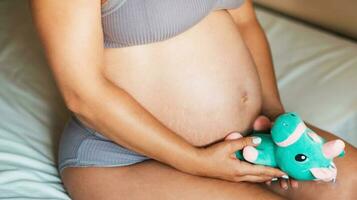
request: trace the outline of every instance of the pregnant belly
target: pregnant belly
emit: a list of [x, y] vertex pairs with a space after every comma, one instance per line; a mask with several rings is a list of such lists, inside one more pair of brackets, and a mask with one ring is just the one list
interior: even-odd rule
[[253, 121], [260, 112], [261, 104], [260, 84], [255, 67], [236, 26], [227, 11], [213, 11], [199, 23], [177, 36], [164, 41], [143, 45], [124, 48], [105, 49], [105, 76], [116, 85], [129, 93], [145, 108], [166, 126], [195, 146], [203, 146], [220, 140], [230, 132], [235, 131], [246, 132], [251, 126]]

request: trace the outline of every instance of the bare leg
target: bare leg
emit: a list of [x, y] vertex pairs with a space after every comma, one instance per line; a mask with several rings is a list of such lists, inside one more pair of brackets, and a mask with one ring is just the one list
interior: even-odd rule
[[[266, 188], [269, 188], [277, 193], [289, 198], [290, 199], [325, 199], [323, 200], [332, 199], [337, 199], [350, 200], [357, 199], [357, 188], [356, 190], [357, 182], [357, 150], [352, 146], [346, 143], [346, 153], [345, 157], [341, 158], [336, 158], [335, 161], [338, 170], [338, 174], [336, 183], [327, 183], [305, 182], [299, 182], [299, 189], [290, 189], [286, 191], [280, 188], [278, 183], [275, 183], [271, 186]], [[327, 132], [317, 128], [313, 126], [313, 130], [321, 136], [328, 140], [332, 140], [337, 138], [337, 137]]]
[[153, 199], [157, 200], [162, 199], [168, 200], [179, 199], [189, 200], [206, 199], [204, 200], [217, 199], [223, 199], [227, 200], [234, 199], [283, 199], [273, 192], [271, 192], [259, 184], [251, 183], [236, 183], [215, 179], [190, 175], [179, 171], [173, 168], [153, 160], [149, 160], [134, 165], [123, 167], [99, 168], [65, 168], [63, 175], [63, 180], [66, 187], [71, 196], [74, 200], [101, 199], [101, 200], [128, 199], [132, 200], [139, 199]]

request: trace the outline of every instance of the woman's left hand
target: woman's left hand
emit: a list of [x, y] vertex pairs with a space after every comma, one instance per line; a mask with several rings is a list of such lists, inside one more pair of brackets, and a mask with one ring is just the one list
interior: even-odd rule
[[[262, 131], [265, 130], [269, 130], [272, 126], [273, 123], [272, 123], [268, 117], [261, 115], [255, 121], [253, 125], [253, 129]], [[289, 188], [289, 184], [292, 188], [298, 188], [298, 181], [295, 180], [290, 178], [288, 179], [284, 179], [280, 178], [278, 181], [280, 182], [280, 185], [282, 189], [286, 190]], [[270, 186], [272, 181], [267, 181], [266, 184]]]

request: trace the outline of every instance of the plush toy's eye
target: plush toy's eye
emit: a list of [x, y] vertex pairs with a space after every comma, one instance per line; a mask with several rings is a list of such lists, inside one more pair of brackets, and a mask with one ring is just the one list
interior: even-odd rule
[[293, 114], [289, 114], [294, 117], [297, 115]]
[[295, 160], [299, 162], [302, 162], [306, 160], [307, 158], [307, 156], [303, 154], [298, 154], [295, 156]]

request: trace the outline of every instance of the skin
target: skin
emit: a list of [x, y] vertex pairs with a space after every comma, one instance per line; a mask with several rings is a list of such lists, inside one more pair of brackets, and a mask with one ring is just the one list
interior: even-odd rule
[[[266, 126], [261, 119], [254, 120], [261, 114], [268, 116], [271, 120], [284, 111], [277, 89], [269, 47], [264, 34], [256, 19], [251, 0], [236, 9], [214, 11], [188, 30], [170, 39], [145, 45], [134, 46], [126, 48], [104, 49], [100, 10], [100, 1], [70, 0], [57, 1], [33, 0], [31, 4], [36, 25], [57, 84], [69, 109], [77, 115], [83, 123], [125, 147], [152, 158], [152, 160], [125, 167], [95, 168], [66, 168], [61, 175], [66, 188], [73, 199], [194, 199], [203, 198], [207, 199], [278, 199], [294, 196], [294, 192], [281, 190], [275, 187], [275, 183], [270, 187], [254, 182], [264, 182], [283, 175], [281, 171], [267, 167], [251, 165], [232, 158], [233, 152], [253, 143], [251, 137], [229, 140], [223, 140], [229, 133], [237, 131], [245, 135], [256, 124]], [[306, 188], [320, 189], [326, 193], [353, 195], [350, 190], [344, 191], [351, 187], [355, 180], [352, 170], [356, 165], [356, 150], [348, 145], [349, 156], [336, 163], [340, 171], [341, 187], [302, 185]], [[323, 193], [301, 188], [300, 193], [308, 198], [316, 198]], [[322, 136], [331, 137], [329, 133], [317, 131]], [[282, 186], [288, 185], [285, 181], [281, 181]]]

